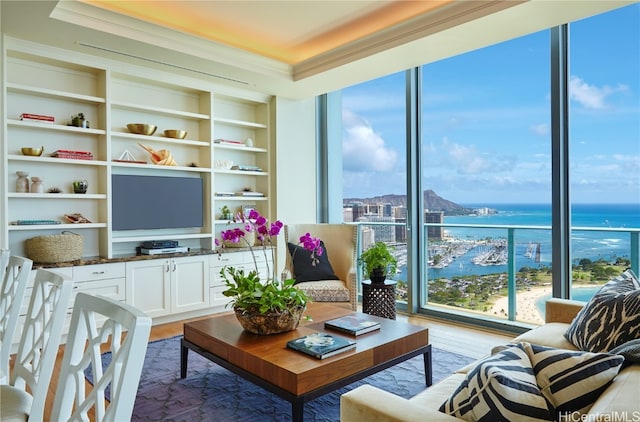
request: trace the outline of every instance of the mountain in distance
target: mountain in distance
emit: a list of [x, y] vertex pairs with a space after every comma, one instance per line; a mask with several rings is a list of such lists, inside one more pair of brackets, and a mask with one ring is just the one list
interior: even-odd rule
[[[431, 211], [443, 211], [445, 215], [451, 216], [454, 215], [468, 215], [474, 213], [474, 209], [464, 207], [451, 201], [445, 199], [436, 194], [433, 190], [429, 189], [424, 191], [424, 200], [425, 208]], [[406, 195], [390, 194], [368, 198], [345, 198], [342, 203], [346, 204], [356, 202], [360, 202], [366, 204], [390, 204], [393, 206], [406, 206]]]

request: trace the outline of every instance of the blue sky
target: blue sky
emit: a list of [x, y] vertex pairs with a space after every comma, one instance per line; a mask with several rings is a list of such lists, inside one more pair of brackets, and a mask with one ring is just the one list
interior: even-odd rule
[[[543, 31], [425, 66], [423, 70], [423, 181], [425, 189], [432, 189], [445, 198], [460, 203], [550, 203], [551, 174], [549, 58], [550, 32]], [[571, 195], [573, 201], [583, 203], [640, 203], [640, 3], [574, 23], [570, 27], [570, 143]], [[343, 89], [343, 121], [344, 197], [367, 197], [386, 194], [404, 194], [406, 177], [404, 76], [403, 72]]]

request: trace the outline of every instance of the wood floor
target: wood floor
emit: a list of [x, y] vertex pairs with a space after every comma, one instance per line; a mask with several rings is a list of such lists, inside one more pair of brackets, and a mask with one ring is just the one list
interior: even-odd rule
[[[424, 325], [429, 327], [429, 335], [430, 343], [436, 348], [472, 357], [478, 359], [488, 355], [493, 346], [506, 343], [512, 339], [513, 335], [490, 330], [485, 330], [456, 323], [450, 323], [445, 321], [418, 316], [409, 317], [399, 314], [396, 319], [418, 325]], [[177, 322], [159, 325], [152, 327], [150, 341], [160, 340], [182, 334], [183, 324], [190, 320], [183, 320]], [[65, 347], [61, 346], [50, 386], [49, 395], [47, 400], [45, 414], [48, 419], [51, 412], [52, 404], [59, 375], [59, 369]]]

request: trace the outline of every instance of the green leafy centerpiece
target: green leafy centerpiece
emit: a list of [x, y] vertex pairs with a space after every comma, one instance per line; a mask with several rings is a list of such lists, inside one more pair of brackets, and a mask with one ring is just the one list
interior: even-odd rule
[[[236, 216], [235, 223], [242, 223], [242, 227], [237, 227], [226, 230], [221, 233], [223, 248], [225, 243], [245, 243], [251, 252], [255, 268], [247, 273], [244, 269], [226, 266], [220, 271], [227, 288], [222, 295], [229, 297], [237, 318], [244, 329], [252, 333], [263, 335], [281, 333], [296, 329], [309, 300], [306, 294], [295, 286], [295, 279], [285, 279], [278, 281], [275, 275], [275, 265], [270, 272], [267, 255], [269, 249], [275, 262], [273, 241], [284, 225], [278, 220], [272, 223], [253, 209], [247, 219], [241, 213]], [[253, 245], [246, 238], [250, 232], [255, 232], [256, 244], [260, 246], [265, 256], [267, 272], [272, 277], [265, 281], [260, 280], [256, 252]], [[319, 239], [311, 237], [308, 232], [299, 239], [304, 248], [309, 251], [313, 264], [323, 252]]]

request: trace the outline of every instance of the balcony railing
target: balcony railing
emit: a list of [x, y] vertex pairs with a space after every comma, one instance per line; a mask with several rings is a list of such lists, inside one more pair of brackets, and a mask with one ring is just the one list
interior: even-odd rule
[[[421, 305], [426, 306], [447, 304], [430, 298], [428, 285], [438, 280], [460, 280], [474, 276], [486, 277], [490, 274], [506, 275], [506, 281], [502, 277], [494, 278], [488, 294], [495, 300], [506, 287], [506, 310], [497, 315], [485, 309], [462, 309], [480, 318], [498, 318], [506, 321], [537, 322], [518, 309], [518, 288], [522, 291], [540, 287], [541, 283], [517, 277], [519, 269], [528, 268], [538, 271], [551, 268], [551, 226], [543, 226], [426, 223], [425, 234], [430, 233], [429, 240], [425, 239], [428, 265], [425, 274], [421, 279]], [[581, 259], [610, 261], [614, 258], [629, 259], [631, 268], [636, 274], [640, 274], [640, 228], [609, 228], [572, 226], [572, 247], [573, 265], [578, 265]], [[389, 222], [358, 222], [358, 256], [372, 241], [384, 241], [395, 244], [401, 269], [410, 257], [406, 256], [406, 241], [396, 241], [396, 236], [388, 237], [398, 230], [404, 231], [404, 224]], [[398, 304], [403, 302], [402, 294], [411, 294], [406, 291], [406, 274], [401, 271], [396, 278], [398, 282]], [[616, 246], [614, 251], [601, 244], [597, 233], [608, 233], [607, 240]], [[446, 233], [441, 240], [435, 240], [432, 235], [440, 231]], [[552, 295], [550, 279], [543, 285], [548, 286], [548, 296]], [[358, 286], [364, 275], [359, 269], [357, 273]], [[582, 280], [573, 278], [574, 285], [583, 285]], [[537, 304], [527, 302], [523, 307], [533, 307]], [[460, 307], [456, 308], [449, 306], [450, 310], [461, 311]], [[457, 287], [455, 283], [450, 289], [455, 292]], [[599, 245], [601, 253], [595, 252]], [[461, 289], [466, 287], [463, 281]], [[586, 289], [580, 292], [594, 291]], [[436, 257], [438, 250], [441, 256]], [[386, 236], [379, 235], [386, 232]]]

